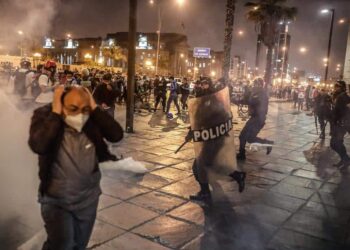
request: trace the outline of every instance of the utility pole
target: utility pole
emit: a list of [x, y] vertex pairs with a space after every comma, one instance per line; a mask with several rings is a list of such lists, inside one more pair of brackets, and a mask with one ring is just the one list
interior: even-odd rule
[[331, 24], [329, 36], [328, 49], [327, 54], [327, 58], [325, 72], [325, 81], [326, 83], [328, 79], [329, 67], [330, 58], [331, 50], [332, 41], [333, 31], [334, 22], [335, 14], [335, 9], [331, 9]]
[[126, 122], [126, 133], [134, 133], [134, 126], [133, 128], [134, 121], [134, 100], [135, 78], [135, 71], [136, 49], [136, 40], [137, 18], [137, 0], [129, 0], [129, 28], [128, 37], [129, 41], [128, 50], [128, 68], [127, 91], [127, 99]]
[[231, 53], [232, 35], [233, 30], [234, 18], [235, 6], [236, 0], [227, 0], [226, 13], [225, 33], [224, 48], [224, 56], [223, 71], [223, 75], [226, 85], [229, 81], [229, 74], [231, 57]]

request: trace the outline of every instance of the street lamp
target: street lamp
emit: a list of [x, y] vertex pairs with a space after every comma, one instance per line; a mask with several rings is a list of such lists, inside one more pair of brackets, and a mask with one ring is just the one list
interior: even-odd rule
[[[157, 1], [158, 15], [158, 22], [157, 39], [157, 47], [156, 58], [155, 73], [157, 76], [158, 72], [160, 48], [160, 37], [162, 26], [162, 14], [161, 3], [160, 5], [161, 0], [159, 0]], [[177, 2], [180, 7], [184, 4], [185, 0], [177, 0]], [[155, 1], [154, 0], [150, 0], [149, 2], [152, 7], [155, 3]]]
[[244, 34], [245, 33], [241, 30], [239, 30], [238, 33], [239, 36], [243, 36]]
[[307, 52], [307, 48], [305, 47], [300, 47], [300, 50], [299, 48], [300, 53], [304, 54], [305, 53]]
[[331, 23], [329, 36], [328, 49], [327, 54], [327, 58], [325, 72], [325, 81], [329, 80], [328, 79], [329, 63], [329, 62], [331, 50], [332, 41], [333, 31], [334, 22], [335, 14], [335, 9], [325, 9], [320, 12], [324, 14], [331, 13]]

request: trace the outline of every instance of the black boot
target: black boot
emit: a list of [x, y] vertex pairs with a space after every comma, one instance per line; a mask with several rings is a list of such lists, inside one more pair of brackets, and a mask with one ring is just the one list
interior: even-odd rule
[[245, 182], [246, 174], [245, 172], [235, 171], [229, 175], [231, 177], [237, 182], [239, 187], [239, 191], [240, 193], [244, 191], [245, 187]]
[[[269, 155], [270, 154], [272, 150], [272, 146], [268, 146], [266, 149], [266, 155]], [[274, 141], [268, 141], [267, 145], [268, 144], [269, 144], [273, 145], [274, 143]]]
[[209, 202], [211, 199], [211, 195], [208, 182], [207, 184], [201, 184], [200, 182], [200, 186], [201, 190], [198, 193], [194, 195], [190, 195], [190, 200], [197, 201]]

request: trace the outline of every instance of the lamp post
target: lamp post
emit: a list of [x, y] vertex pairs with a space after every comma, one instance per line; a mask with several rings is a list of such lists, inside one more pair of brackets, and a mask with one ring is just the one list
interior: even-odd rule
[[[162, 11], [160, 1], [163, 1], [161, 0], [157, 0], [158, 16], [158, 22], [157, 39], [157, 45], [156, 58], [155, 73], [157, 76], [158, 72], [159, 61], [160, 47], [160, 37], [162, 26]], [[185, 0], [177, 0], [177, 2], [180, 7], [184, 5]], [[149, 2], [152, 6], [153, 5], [155, 4], [155, 0], [149, 0]]]
[[135, 72], [136, 48], [136, 38], [137, 16], [137, 0], [129, 0], [129, 35], [128, 58], [128, 66], [127, 89], [127, 99], [126, 122], [126, 133], [133, 133], [134, 129], [133, 127], [134, 121], [134, 106]]
[[335, 14], [335, 9], [325, 9], [320, 12], [322, 13], [330, 13], [331, 11], [331, 23], [329, 37], [328, 45], [327, 58], [325, 70], [325, 78], [324, 76], [325, 83], [328, 79], [329, 65], [331, 49], [332, 42], [333, 30]]

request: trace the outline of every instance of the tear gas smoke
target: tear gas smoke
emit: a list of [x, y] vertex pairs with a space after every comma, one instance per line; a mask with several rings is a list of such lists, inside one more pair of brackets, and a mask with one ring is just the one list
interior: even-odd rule
[[39, 207], [37, 202], [38, 178], [38, 173], [37, 158], [30, 150], [27, 143], [31, 112], [27, 111], [19, 111], [16, 106], [16, 100], [14, 96], [6, 95], [1, 87], [0, 89], [0, 122], [1, 126], [0, 133], [1, 142], [0, 147], [0, 220], [0, 225], [1, 245], [6, 248], [12, 242], [5, 242], [12, 240], [19, 244], [23, 241], [31, 234], [35, 233], [37, 229], [41, 226]]
[[0, 37], [1, 52], [7, 53], [21, 46], [20, 43], [24, 44], [26, 47], [30, 47], [34, 45], [36, 41], [40, 41], [45, 36], [49, 34], [51, 27], [52, 21], [55, 17], [58, 4], [60, 0], [32, 0], [28, 1], [18, 0], [2, 0], [0, 3], [0, 22], [1, 24], [0, 29], [1, 39]]

